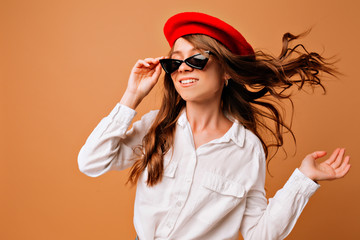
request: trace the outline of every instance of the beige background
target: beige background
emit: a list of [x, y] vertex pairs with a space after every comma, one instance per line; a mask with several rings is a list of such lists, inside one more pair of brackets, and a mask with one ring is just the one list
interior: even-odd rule
[[[130, 69], [138, 58], [154, 57], [166, 54], [169, 49], [162, 32], [163, 25], [170, 16], [181, 11], [201, 11], [218, 17], [228, 22], [241, 31], [254, 48], [258, 48], [278, 54], [280, 49], [282, 34], [288, 31], [299, 33], [313, 26], [311, 34], [303, 41], [309, 49], [321, 52], [328, 56], [337, 55], [341, 60], [337, 66], [344, 74], [339, 80], [327, 79], [328, 94], [324, 96], [318, 91], [298, 94], [295, 98], [295, 118], [293, 127], [297, 137], [297, 151], [294, 155], [294, 144], [289, 139], [287, 147], [289, 158], [283, 161], [281, 153], [269, 166], [274, 177], [268, 177], [266, 186], [269, 198], [281, 187], [305, 154], [319, 149], [331, 151], [336, 147], [346, 147], [352, 158], [352, 171], [343, 179], [331, 182], [323, 182], [318, 192], [313, 196], [288, 239], [360, 239], [359, 175], [359, 82], [359, 7], [355, 0], [330, 1], [323, 0], [281, 1], [233, 1], [197, 0], [168, 1], [72, 0], [59, 1], [39, 0], [0, 0], [0, 61], [1, 97], [0, 216], [0, 239], [7, 240], [34, 239], [38, 240], [79, 239], [132, 239], [136, 236], [132, 224], [134, 189], [124, 185], [128, 172], [112, 172], [98, 178], [89, 178], [79, 172], [77, 166], [77, 154], [87, 137], [102, 117], [106, 116], [120, 99], [125, 89]], [[138, 109], [137, 119], [143, 114], [159, 105], [161, 91], [155, 90]]]

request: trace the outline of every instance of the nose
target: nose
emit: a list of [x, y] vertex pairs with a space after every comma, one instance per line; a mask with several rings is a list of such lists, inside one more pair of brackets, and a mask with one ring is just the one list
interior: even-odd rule
[[183, 61], [178, 70], [178, 72], [192, 71], [194, 69], [189, 66], [184, 62]]

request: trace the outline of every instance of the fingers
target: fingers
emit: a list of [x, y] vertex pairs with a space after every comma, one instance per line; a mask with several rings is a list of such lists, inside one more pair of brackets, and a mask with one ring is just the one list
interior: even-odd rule
[[322, 151], [314, 152], [310, 154], [303, 160], [301, 165], [298, 169], [311, 179], [316, 181], [323, 180], [331, 180], [341, 178], [345, 176], [349, 172], [350, 168], [350, 163], [349, 165], [350, 157], [345, 155], [345, 148], [337, 148], [327, 160], [321, 163], [316, 163], [315, 159], [325, 156], [326, 152]]
[[334, 169], [338, 168], [343, 161], [344, 153], [345, 153], [345, 149], [343, 148], [341, 149], [339, 149], [338, 154], [335, 159], [333, 163], [331, 165]]
[[311, 152], [310, 156], [315, 159], [316, 159], [320, 158], [326, 155], [326, 152], [324, 151], [317, 151], [312, 153]]
[[160, 59], [161, 59], [161, 57], [159, 58], [148, 58], [144, 59], [144, 61], [150, 64], [157, 65], [158, 64]]
[[348, 157], [347, 155], [344, 160], [341, 164], [337, 169], [335, 169], [336, 176], [337, 178], [341, 178], [345, 176], [348, 172], [351, 166], [349, 163], [350, 159], [349, 155]]
[[345, 151], [345, 149], [343, 148], [337, 148], [326, 162], [328, 164], [334, 169], [336, 176], [336, 178], [341, 178], [345, 176], [348, 172], [350, 170], [350, 166], [352, 165], [349, 164], [350, 158], [350, 156], [346, 156], [344, 159]]
[[144, 60], [138, 60], [135, 65], [135, 67], [139, 67], [137, 68], [142, 67], [150, 67], [150, 64]]
[[143, 59], [140, 59], [136, 62], [135, 67], [138, 68], [144, 67], [153, 69], [154, 68], [159, 64], [159, 60], [165, 57], [159, 57], [157, 58], [146, 58], [142, 60]]
[[332, 165], [335, 161], [336, 160], [339, 153], [341, 149], [340, 148], [336, 148], [328, 160], [325, 161], [327, 164]]
[[155, 70], [155, 74], [156, 74], [160, 75], [161, 71], [161, 69], [162, 69], [160, 64], [156, 66]]

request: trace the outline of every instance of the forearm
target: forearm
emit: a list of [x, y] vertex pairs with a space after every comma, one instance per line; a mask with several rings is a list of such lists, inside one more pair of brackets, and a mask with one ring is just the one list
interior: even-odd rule
[[103, 118], [87, 139], [86, 142], [79, 152], [78, 158], [79, 170], [92, 177], [98, 176], [110, 170], [115, 169], [120, 170], [126, 168], [129, 164], [127, 160], [132, 156], [132, 148], [121, 143], [127, 137], [126, 134], [128, 128], [132, 120], [136, 113], [134, 110], [118, 104], [107, 117]]
[[268, 240], [275, 239], [273, 240], [283, 239], [290, 233], [312, 194], [320, 187], [320, 186], [304, 175], [297, 169], [292, 175], [282, 189], [277, 192], [273, 198], [269, 199], [269, 204], [265, 205], [260, 194], [259, 193], [260, 191], [251, 192], [247, 203], [248, 207], [242, 224], [242, 232], [245, 239], [261, 239]]
[[143, 97], [139, 96], [135, 93], [129, 92], [131, 91], [126, 90], [120, 101], [120, 105], [121, 104], [135, 110], [140, 103], [142, 101]]

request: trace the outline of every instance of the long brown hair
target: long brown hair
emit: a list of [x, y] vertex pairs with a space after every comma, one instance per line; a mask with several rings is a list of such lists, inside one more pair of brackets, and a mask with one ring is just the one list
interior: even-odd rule
[[[282, 51], [278, 57], [257, 50], [254, 56], [241, 56], [233, 54], [223, 44], [212, 38], [201, 34], [188, 35], [183, 37], [201, 51], [210, 50], [212, 56], [230, 77], [228, 84], [223, 90], [222, 97], [222, 110], [230, 115], [255, 134], [262, 143], [267, 159], [269, 159], [269, 147], [275, 147], [276, 151], [283, 145], [283, 135], [286, 130], [295, 138], [289, 124], [285, 124], [280, 102], [284, 99], [291, 100], [292, 91], [286, 91], [295, 85], [299, 91], [306, 85], [314, 86], [318, 85], [325, 91], [324, 87], [320, 79], [320, 73], [326, 73], [332, 75], [336, 74], [333, 64], [316, 52], [308, 52], [302, 43], [290, 48], [289, 43], [302, 36], [287, 33], [283, 35]], [[142, 154], [135, 162], [131, 169], [128, 181], [135, 184], [143, 171], [147, 168], [147, 186], [153, 186], [161, 181], [164, 169], [163, 158], [172, 146], [176, 124], [179, 114], [186, 104], [177, 92], [170, 75], [166, 74], [164, 78], [164, 95], [160, 109], [149, 131], [143, 139], [141, 149]], [[270, 136], [269, 141], [265, 136]]]

